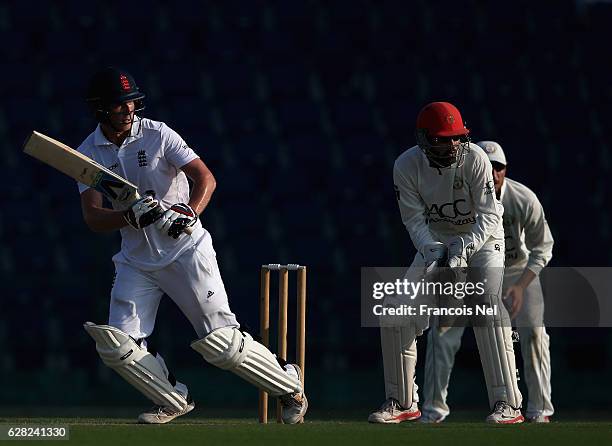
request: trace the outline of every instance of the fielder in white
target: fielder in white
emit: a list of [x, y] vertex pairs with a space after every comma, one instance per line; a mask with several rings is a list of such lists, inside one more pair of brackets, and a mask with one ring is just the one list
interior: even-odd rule
[[[507, 164], [505, 154], [497, 142], [483, 141], [478, 143], [492, 162], [496, 194], [503, 204], [504, 210], [503, 220], [505, 235], [505, 266], [503, 286], [504, 296], [511, 305], [511, 316], [519, 334], [528, 394], [527, 419], [532, 422], [547, 423], [554, 412], [551, 400], [549, 337], [543, 325], [544, 304], [542, 289], [538, 275], [552, 258], [553, 238], [544, 215], [542, 206], [534, 193], [524, 185], [505, 177]], [[443, 331], [432, 329], [428, 335], [424, 388], [425, 398], [422, 422], [441, 422], [449, 415], [449, 408], [446, 402], [449, 382], [455, 355], [460, 346], [464, 327], [453, 327]]]
[[[489, 304], [501, 308], [501, 269], [504, 263], [502, 215], [503, 209], [500, 203], [495, 199], [491, 163], [479, 147], [469, 143], [468, 131], [457, 108], [445, 102], [435, 102], [423, 107], [417, 118], [417, 145], [407, 150], [396, 159], [393, 175], [402, 220], [418, 252], [411, 265], [411, 271], [437, 264], [441, 266], [480, 268], [497, 273], [490, 276], [484, 297]], [[409, 320], [405, 326], [381, 327], [381, 340], [385, 382], [386, 400], [381, 407], [370, 415], [368, 420], [373, 423], [396, 423], [419, 418], [417, 386], [414, 381], [416, 362], [416, 339], [427, 326], [427, 321], [420, 327], [414, 318]], [[475, 329], [492, 412], [486, 420], [492, 423], [519, 423], [524, 420], [520, 410], [522, 398], [518, 389], [511, 331], [507, 312], [498, 312], [497, 316], [488, 317], [485, 324]]]
[[[242, 330], [230, 308], [210, 235], [203, 227], [198, 217], [208, 204], [216, 185], [213, 175], [196, 153], [176, 133], [163, 123], [136, 116], [143, 108], [144, 95], [126, 71], [111, 67], [99, 71], [91, 80], [87, 101], [100, 124], [77, 149], [137, 185], [144, 196], [126, 209], [106, 208], [99, 192], [79, 183], [83, 215], [86, 223], [94, 232], [121, 231], [121, 251], [113, 256], [117, 275], [112, 288], [108, 326], [87, 322], [84, 327], [95, 341], [97, 350], [104, 362], [155, 404], [152, 410], [141, 414], [138, 419], [140, 423], [161, 424], [192, 411], [194, 406], [186, 385], [178, 381], [168, 369], [162, 357], [145, 339], [153, 332], [159, 302], [165, 293], [173, 300], [192, 325], [199, 338], [190, 345], [210, 363], [234, 373], [275, 397], [280, 397], [284, 423], [294, 424], [302, 420], [307, 408], [307, 401], [302, 389], [300, 368], [293, 364], [281, 364], [269, 350]], [[191, 193], [187, 177], [193, 181]]]

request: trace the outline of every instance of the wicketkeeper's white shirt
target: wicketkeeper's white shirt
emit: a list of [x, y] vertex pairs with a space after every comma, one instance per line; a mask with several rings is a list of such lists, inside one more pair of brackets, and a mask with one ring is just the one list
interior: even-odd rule
[[473, 241], [476, 252], [487, 242], [496, 242], [503, 246], [504, 236], [502, 222], [503, 207], [495, 196], [491, 163], [482, 149], [471, 143], [461, 166], [442, 169], [431, 167], [427, 158], [417, 145], [412, 147], [398, 157], [394, 166], [393, 177], [402, 220], [417, 250], [421, 251], [426, 244], [436, 241], [444, 242], [454, 235], [462, 235], [468, 243]]
[[[189, 186], [187, 178], [180, 168], [199, 157], [179, 135], [163, 123], [144, 118], [136, 118], [129, 137], [118, 147], [106, 139], [99, 125], [84, 141], [77, 150], [88, 156], [138, 186], [139, 194], [153, 192], [163, 208], [167, 209], [176, 202], [189, 203]], [[169, 264], [187, 249], [194, 246], [205, 236], [211, 237], [198, 220], [191, 235], [182, 234], [177, 240], [160, 231], [153, 224], [139, 231], [128, 225], [120, 230], [122, 238], [121, 251], [113, 257], [113, 261], [128, 263], [140, 269], [150, 271], [161, 269]], [[88, 189], [88, 186], [78, 183], [80, 193]]]
[[548, 263], [552, 257], [552, 250], [554, 241], [544, 214], [543, 208], [534, 192], [522, 184], [506, 177], [501, 190], [500, 197], [504, 207], [503, 223], [505, 234], [505, 256], [506, 274], [515, 271], [523, 271], [525, 266], [537, 275]]

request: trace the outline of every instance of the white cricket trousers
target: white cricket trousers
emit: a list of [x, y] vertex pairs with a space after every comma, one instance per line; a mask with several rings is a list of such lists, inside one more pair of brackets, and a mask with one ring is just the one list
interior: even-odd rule
[[[517, 382], [513, 347], [511, 339], [511, 328], [502, 321], [508, 318], [501, 302], [502, 277], [501, 270], [504, 260], [504, 243], [488, 242], [470, 259], [470, 268], [477, 268], [485, 274], [485, 294], [500, 310], [497, 316], [487, 316], [485, 326], [477, 328], [477, 337], [490, 406], [492, 410], [496, 401], [505, 401], [514, 406], [521, 406], [522, 399]], [[382, 348], [386, 398], [395, 398], [405, 407], [409, 407], [414, 402], [418, 401], [417, 388], [414, 384], [414, 376], [416, 365], [416, 338], [428, 327], [429, 317], [413, 317], [406, 321], [407, 327], [381, 326], [381, 344]], [[424, 266], [423, 257], [418, 253], [414, 258], [410, 272]], [[426, 384], [430, 371], [426, 370]], [[394, 298], [384, 300], [391, 303]]]
[[[551, 400], [551, 377], [549, 337], [543, 324], [544, 303], [541, 285], [537, 276], [524, 292], [523, 306], [514, 323], [519, 333], [524, 369], [524, 375], [528, 392], [527, 417], [535, 417], [540, 415], [553, 416], [554, 410]], [[433, 325], [428, 334], [427, 342], [424, 387], [424, 400], [423, 411], [434, 416], [446, 416], [451, 412], [447, 403], [448, 388], [455, 356], [461, 344], [461, 340], [465, 327], [453, 327], [442, 333]], [[516, 282], [522, 273], [521, 270], [507, 271], [504, 275], [503, 292], [504, 296], [507, 289]]]
[[239, 326], [235, 316], [229, 307], [228, 298], [219, 270], [211, 237], [207, 234], [194, 246], [189, 248], [173, 262], [160, 270], [152, 271], [143, 271], [120, 261], [115, 261], [116, 275], [111, 294], [109, 324], [123, 331], [135, 339], [146, 338], [153, 332], [159, 304], [164, 293], [170, 297], [190, 322], [197, 334], [197, 338], [201, 339], [216, 329], [229, 326]]

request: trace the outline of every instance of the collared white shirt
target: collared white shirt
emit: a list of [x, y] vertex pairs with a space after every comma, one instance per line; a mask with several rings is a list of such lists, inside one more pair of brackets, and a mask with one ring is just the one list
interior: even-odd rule
[[552, 252], [554, 241], [545, 217], [542, 206], [534, 192], [522, 184], [506, 177], [501, 189], [500, 197], [504, 207], [503, 223], [505, 235], [505, 265], [507, 270], [522, 270], [526, 267], [537, 275], [548, 263], [552, 257]]
[[[159, 200], [163, 210], [176, 203], [189, 203], [189, 186], [186, 175], [179, 169], [199, 157], [177, 133], [163, 123], [144, 118], [136, 118], [129, 135], [120, 147], [109, 141], [104, 135], [99, 125], [83, 142], [77, 150], [137, 185], [140, 194], [151, 193]], [[113, 261], [126, 262], [144, 270], [153, 270], [160, 269], [172, 262], [186, 249], [192, 246], [203, 236], [208, 234], [198, 221], [191, 235], [183, 234], [176, 240], [161, 232], [153, 224], [139, 231], [127, 225], [120, 230], [122, 238], [121, 251], [113, 257]], [[79, 193], [89, 189], [85, 184], [78, 183]]]
[[495, 197], [491, 163], [482, 149], [471, 143], [461, 167], [452, 166], [445, 169], [439, 169], [431, 166], [426, 156], [418, 146], [412, 147], [399, 156], [395, 162], [393, 174], [395, 187], [402, 220], [417, 250], [421, 251], [424, 246], [435, 241], [444, 242], [454, 235], [463, 235], [467, 243], [473, 242], [475, 251], [479, 250], [488, 240], [500, 242], [504, 239], [502, 221], [503, 207]]

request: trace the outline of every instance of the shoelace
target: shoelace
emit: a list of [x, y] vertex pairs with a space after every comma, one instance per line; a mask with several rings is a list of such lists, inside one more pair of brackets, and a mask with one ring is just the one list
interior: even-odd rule
[[284, 395], [280, 397], [281, 403], [283, 406], [288, 407], [293, 406], [298, 407], [302, 404], [302, 400], [298, 398], [297, 399], [297, 394], [293, 393], [295, 394], [290, 394]]
[[157, 415], [173, 415], [173, 412], [167, 408], [163, 406], [159, 405], [156, 405], [151, 408], [149, 412], [151, 413], [155, 413]]
[[505, 411], [507, 404], [503, 402], [497, 402], [495, 408], [494, 413], [499, 414], [503, 414], [504, 410]]
[[382, 411], [388, 412], [392, 414], [395, 410], [399, 410], [400, 406], [398, 401], [394, 399], [390, 399], [384, 402], [382, 408], [381, 406]]

